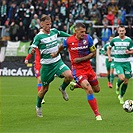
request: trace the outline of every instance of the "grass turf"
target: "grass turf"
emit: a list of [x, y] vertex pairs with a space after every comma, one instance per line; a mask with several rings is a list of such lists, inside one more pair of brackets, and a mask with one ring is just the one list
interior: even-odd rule
[[[61, 94], [58, 89], [59, 85], [62, 83], [62, 79], [57, 78], [50, 84], [50, 88], [45, 97], [46, 104], [42, 105], [43, 113], [44, 117], [40, 118], [36, 117], [35, 111], [35, 107], [37, 95], [36, 83], [38, 83], [34, 77], [2, 77], [0, 83], [0, 133], [14, 133], [18, 132], [29, 133], [87, 133], [85, 132], [92, 133], [133, 133], [133, 113], [128, 113], [123, 110], [120, 104], [115, 93], [115, 83], [118, 78], [115, 78], [113, 90], [107, 87], [107, 78], [99, 78], [99, 81], [101, 89], [100, 93], [94, 95], [98, 100], [99, 109], [103, 119], [103, 121], [96, 121], [92, 111], [89, 106], [86, 99], [86, 93], [81, 89], [79, 89], [72, 91], [69, 90], [69, 86], [67, 87], [67, 91], [69, 95], [69, 101], [64, 101]], [[129, 82], [129, 86], [125, 95], [125, 99], [132, 99], [133, 93], [133, 78]]]

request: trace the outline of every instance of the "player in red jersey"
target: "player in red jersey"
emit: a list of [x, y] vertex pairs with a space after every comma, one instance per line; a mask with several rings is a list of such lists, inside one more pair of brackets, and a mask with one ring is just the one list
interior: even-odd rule
[[96, 75], [90, 63], [90, 59], [96, 56], [96, 49], [94, 45], [93, 46], [93, 41], [90, 35], [88, 34], [86, 34], [86, 29], [85, 25], [81, 23], [77, 23], [75, 26], [75, 34], [69, 37], [64, 41], [63, 45], [60, 45], [58, 50], [56, 53], [52, 53], [52, 57], [53, 57], [57, 56], [60, 52], [62, 50], [65, 48], [67, 48], [69, 52], [72, 68], [71, 68], [74, 78], [75, 79], [78, 86], [75, 86], [84, 89], [87, 95], [87, 100], [93, 111], [97, 120], [102, 120], [102, 118], [98, 110], [98, 107], [96, 98], [94, 96], [94, 92], [99, 92], [100, 90], [100, 89]]
[[[34, 66], [35, 76], [37, 79], [37, 86], [38, 92], [39, 92], [42, 86], [42, 84], [40, 74], [41, 65], [40, 62], [40, 52], [38, 48], [36, 48], [35, 51], [35, 57]], [[29, 59], [34, 55], [32, 54], [28, 54], [25, 59], [25, 64], [28, 64]], [[46, 103], [45, 102], [43, 98], [42, 100], [42, 104]]]

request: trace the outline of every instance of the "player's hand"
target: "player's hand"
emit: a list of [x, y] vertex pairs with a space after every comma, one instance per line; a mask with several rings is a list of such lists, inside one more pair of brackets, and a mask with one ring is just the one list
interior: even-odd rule
[[54, 52], [50, 54], [52, 58], [58, 57], [56, 56], [58, 55], [57, 52]]
[[110, 56], [108, 59], [109, 62], [112, 62], [112, 58]]
[[25, 60], [24, 63], [27, 64], [28, 64], [28, 60]]
[[126, 54], [130, 54], [130, 51], [128, 50], [126, 50]]
[[75, 58], [74, 61], [74, 63], [78, 63], [82, 62], [81, 58]]

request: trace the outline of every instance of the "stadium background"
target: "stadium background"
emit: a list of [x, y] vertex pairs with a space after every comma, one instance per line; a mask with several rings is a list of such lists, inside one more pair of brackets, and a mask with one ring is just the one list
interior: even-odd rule
[[[16, 0], [18, 1], [13, 0], [9, 1], [10, 0], [1, 0], [0, 3], [0, 76], [34, 76], [33, 66], [34, 56], [30, 61], [30, 63], [26, 66], [24, 63], [24, 59], [28, 52], [28, 48], [32, 39], [38, 31], [40, 27], [40, 18], [42, 14], [46, 14], [51, 16], [53, 24], [52, 26], [60, 30], [73, 34], [74, 30], [73, 27], [76, 22], [82, 22], [86, 25], [87, 31], [93, 38], [95, 44], [97, 48], [97, 57], [91, 60], [92, 65], [98, 75], [102, 76], [106, 76], [106, 70], [104, 61], [105, 59], [104, 55], [99, 55], [99, 51], [108, 40], [109, 36], [113, 34], [115, 37], [117, 34], [117, 26], [122, 23], [127, 29], [127, 33], [125, 34], [132, 38], [133, 38], [133, 0], [73, 0], [40, 0], [36, 1], [32, 0]], [[61, 53], [63, 61], [70, 67], [69, 56], [67, 50]], [[107, 29], [106, 31], [110, 31], [110, 35], [108, 32], [103, 37], [103, 31], [105, 28], [105, 24]], [[59, 38], [59, 42], [63, 42], [61, 41], [65, 38]], [[133, 60], [131, 56], [131, 62], [133, 68]]]

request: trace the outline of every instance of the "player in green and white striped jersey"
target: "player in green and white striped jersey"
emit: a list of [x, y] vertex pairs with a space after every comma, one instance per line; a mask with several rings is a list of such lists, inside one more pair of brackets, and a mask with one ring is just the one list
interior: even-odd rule
[[[120, 102], [121, 105], [122, 103], [123, 105], [124, 101], [123, 97], [126, 91], [128, 84], [128, 82], [132, 75], [131, 75], [132, 73], [130, 59], [130, 54], [133, 54], [133, 42], [130, 37], [125, 36], [126, 31], [124, 26], [120, 25], [118, 28], [118, 32], [119, 36], [113, 38], [111, 42], [110, 41], [110, 46], [108, 50], [108, 54], [109, 60], [110, 61], [112, 60], [111, 55], [111, 48], [114, 47], [114, 61], [116, 72], [118, 76], [118, 80], [116, 84], [116, 94], [119, 94], [118, 96], [118, 98]], [[121, 86], [120, 95], [119, 92], [119, 90]]]
[[113, 36], [110, 36], [109, 40], [110, 41], [106, 43], [103, 47], [103, 48], [106, 58], [105, 62], [107, 71], [108, 85], [109, 88], [112, 88], [113, 87], [114, 75], [114, 48], [111, 49], [111, 53], [112, 61], [110, 62], [109, 63], [108, 58], [107, 51], [110, 44], [110, 42], [113, 38]]
[[58, 46], [59, 46], [57, 39], [58, 36], [65, 37], [71, 36], [70, 35], [62, 31], [59, 31], [56, 29], [55, 28], [51, 29], [51, 19], [49, 16], [45, 15], [43, 15], [41, 19], [42, 31], [39, 32], [35, 37], [33, 41], [33, 44], [31, 45], [32, 49], [31, 53], [34, 53], [36, 47], [37, 48], [40, 50], [41, 57], [40, 62], [42, 66], [41, 71], [41, 79], [43, 87], [41, 89], [38, 93], [38, 95], [36, 107], [36, 113], [38, 117], [43, 117], [41, 107], [41, 102], [44, 96], [48, 90], [49, 86], [49, 85], [54, 79], [55, 74], [60, 77], [64, 77], [64, 80], [62, 84], [59, 89], [61, 92], [63, 96], [63, 97], [66, 101], [68, 100], [68, 96], [65, 90], [65, 89], [73, 79], [73, 77], [71, 71], [68, 66], [65, 65], [61, 58], [60, 54], [59, 54], [54, 58], [52, 58], [51, 53], [55, 52], [55, 54], [58, 50]]

